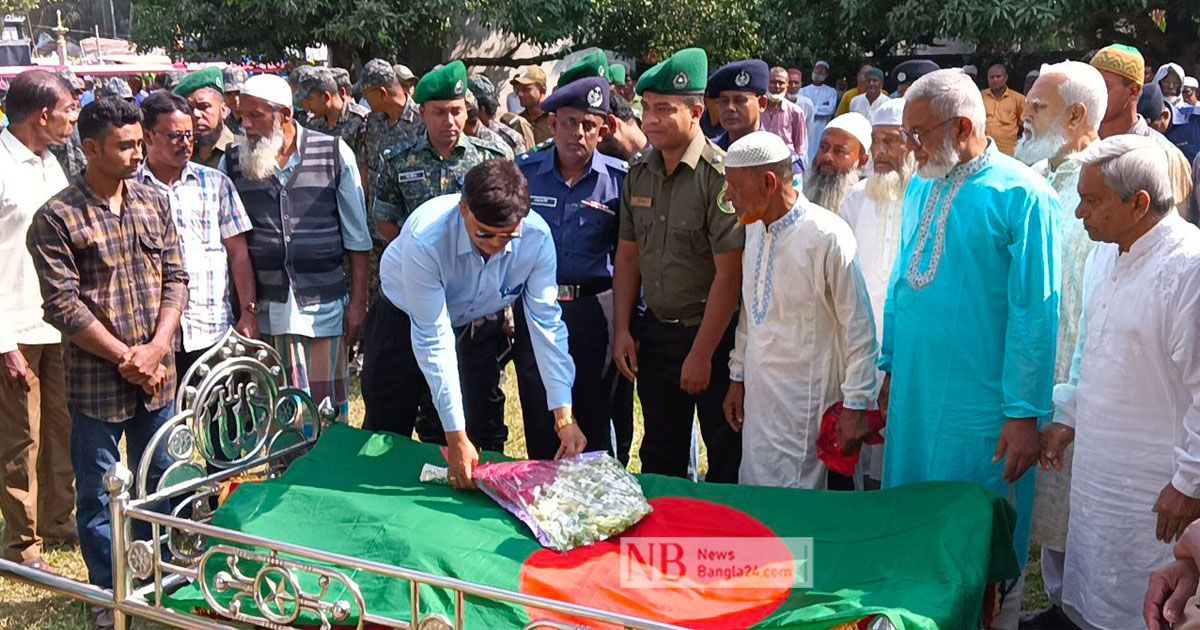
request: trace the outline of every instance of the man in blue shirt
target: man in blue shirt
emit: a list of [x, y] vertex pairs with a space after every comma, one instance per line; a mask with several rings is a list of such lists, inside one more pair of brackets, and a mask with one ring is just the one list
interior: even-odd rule
[[486, 450], [502, 450], [503, 444], [477, 432], [490, 426], [493, 415], [503, 416], [503, 401], [493, 401], [488, 394], [498, 386], [501, 367], [495, 348], [504, 342], [502, 311], [519, 298], [523, 299], [525, 324], [529, 331], [546, 394], [544, 403], [553, 414], [555, 430], [562, 443], [555, 457], [581, 453], [587, 442], [571, 414], [571, 389], [575, 374], [558, 300], [554, 239], [545, 221], [536, 214], [528, 216], [530, 204], [529, 185], [513, 162], [489, 159], [466, 173], [462, 195], [444, 195], [427, 201], [408, 217], [399, 235], [385, 250], [381, 263], [381, 298], [375, 330], [387, 332], [378, 336], [381, 373], [389, 373], [388, 414], [373, 417], [370, 428], [411, 435], [426, 382], [446, 434], [451, 484], [458, 488], [471, 487], [471, 474], [479, 456], [473, 441]]
[[[578, 402], [576, 416], [590, 450], [606, 450], [626, 461], [632, 437], [632, 383], [621, 377], [611, 357], [612, 320], [612, 266], [616, 248], [620, 192], [627, 170], [626, 162], [596, 152], [606, 126], [610, 94], [610, 82], [602, 76], [589, 76], [562, 84], [542, 103], [542, 110], [551, 113], [552, 147], [519, 156], [517, 165], [528, 180], [534, 212], [548, 224], [557, 254], [557, 296], [570, 339], [569, 350], [577, 371], [571, 398]], [[560, 441], [553, 431], [534, 346], [521, 315], [523, 304], [517, 303], [514, 355], [524, 418], [527, 453], [531, 459], [548, 459], [556, 453]]]

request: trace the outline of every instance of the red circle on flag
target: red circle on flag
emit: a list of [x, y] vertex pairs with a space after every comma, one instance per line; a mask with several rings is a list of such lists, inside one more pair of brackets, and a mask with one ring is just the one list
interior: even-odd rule
[[[520, 576], [520, 589], [524, 593], [641, 618], [698, 629], [747, 628], [767, 618], [786, 601], [794, 584], [796, 563], [789, 549], [768, 526], [746, 513], [724, 505], [693, 499], [670, 497], [650, 500], [653, 512], [619, 537], [564, 553], [541, 549], [524, 562]], [[760, 541], [732, 541], [727, 545], [713, 545], [721, 551], [731, 549], [740, 562], [750, 562], [750, 566], [782, 568], [786, 571], [752, 572], [735, 575], [701, 575], [692, 567], [684, 580], [661, 580], [650, 588], [626, 588], [631, 574], [622, 575], [621, 540], [634, 538], [678, 539], [691, 551], [686, 539], [705, 538], [764, 539]], [[653, 562], [653, 551], [645, 549], [638, 555], [630, 554], [625, 569], [643, 577], [647, 574], [664, 575]], [[618, 627], [528, 607], [531, 619], [557, 621], [601, 628]]]

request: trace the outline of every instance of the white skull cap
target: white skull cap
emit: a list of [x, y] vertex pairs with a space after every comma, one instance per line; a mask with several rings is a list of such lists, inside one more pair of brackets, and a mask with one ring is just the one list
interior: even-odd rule
[[856, 112], [851, 112], [835, 117], [826, 127], [823, 134], [828, 134], [830, 130], [840, 130], [847, 133], [859, 141], [865, 151], [869, 151], [872, 143], [872, 123], [864, 116]]
[[740, 168], [753, 167], [777, 163], [791, 158], [792, 154], [782, 139], [772, 132], [762, 130], [753, 132], [734, 142], [730, 146], [726, 156], [725, 163], [725, 168]]
[[872, 126], [901, 126], [903, 123], [903, 112], [906, 101], [902, 98], [892, 98], [884, 103], [874, 114], [872, 120]]

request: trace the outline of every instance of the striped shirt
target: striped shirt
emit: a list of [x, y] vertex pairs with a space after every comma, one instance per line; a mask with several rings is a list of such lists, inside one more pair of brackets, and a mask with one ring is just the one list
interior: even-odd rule
[[[127, 179], [122, 207], [116, 212], [90, 188], [83, 176], [48, 201], [35, 215], [26, 241], [38, 273], [46, 321], [69, 337], [98, 321], [116, 338], [130, 347], [152, 341], [161, 308], [171, 307], [183, 312], [187, 302], [187, 273], [183, 268], [178, 239], [167, 200], [152, 188]], [[72, 410], [103, 421], [120, 422], [132, 418], [142, 405], [150, 411], [169, 405], [175, 394], [174, 354], [168, 353], [163, 362], [168, 370], [161, 392], [147, 398], [140, 388], [123, 379], [116, 365], [71, 343], [66, 345], [65, 356], [68, 404]]]
[[159, 191], [169, 202], [180, 244], [184, 268], [188, 275], [188, 304], [181, 317], [180, 332], [175, 341], [175, 350], [191, 352], [213, 346], [236, 320], [230, 297], [229, 263], [224, 241], [252, 229], [252, 225], [232, 182], [223, 172], [194, 163], [187, 163], [179, 179], [172, 186], [160, 182], [143, 162], [135, 180]]

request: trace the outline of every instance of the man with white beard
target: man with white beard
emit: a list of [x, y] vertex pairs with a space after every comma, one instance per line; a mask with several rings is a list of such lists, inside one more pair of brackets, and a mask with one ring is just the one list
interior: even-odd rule
[[[348, 412], [347, 349], [359, 339], [367, 305], [368, 257], [372, 244], [367, 222], [363, 192], [355, 157], [343, 139], [300, 127], [293, 118], [291, 87], [282, 77], [266, 74], [248, 78], [240, 95], [240, 112], [245, 133], [224, 157], [219, 168], [231, 177], [254, 227], [247, 240], [256, 276], [257, 300], [244, 306], [257, 317], [259, 331], [283, 356], [289, 382], [308, 391], [317, 402], [328, 398], [343, 417]], [[349, 288], [344, 270], [348, 258], [351, 276]]]
[[1121, 630], [1143, 626], [1142, 601], [1152, 570], [1172, 559], [1172, 546], [1190, 523], [1200, 516], [1200, 341], [1195, 324], [1200, 315], [1200, 231], [1173, 211], [1174, 197], [1166, 151], [1155, 140], [1129, 134], [1105, 138], [1075, 157], [1083, 164], [1078, 184], [1081, 201], [1076, 213], [1097, 245], [1087, 267], [1084, 312], [1069, 382], [1054, 388], [1055, 421], [1046, 428], [1042, 464], [1060, 468], [1065, 445], [1075, 441], [1067, 543], [1062, 583], [1063, 609], [1085, 629]]
[[[1086, 262], [1093, 245], [1080, 221], [1073, 216], [1080, 201], [1077, 188], [1081, 166], [1072, 156], [1098, 140], [1098, 130], [1106, 110], [1108, 94], [1104, 78], [1096, 68], [1082, 62], [1068, 61], [1043, 66], [1027, 95], [1022, 119], [1023, 131], [1014, 155], [1045, 177], [1058, 194], [1061, 212], [1057, 222], [1062, 251], [1060, 310], [1054, 383], [1066, 383], [1069, 376], [1072, 353], [1078, 335], [1083, 299], [1083, 278]], [[1044, 584], [1052, 607], [1022, 619], [1022, 628], [1062, 628], [1066, 620], [1061, 609], [1062, 577], [1070, 485], [1070, 451], [1067, 452], [1062, 471], [1043, 470], [1039, 475], [1033, 522], [1033, 539], [1040, 543]]]
[[848, 195], [861, 178], [861, 170], [868, 163], [872, 141], [871, 123], [861, 114], [851, 112], [834, 118], [825, 129], [820, 141], [812, 169], [806, 179], [803, 192], [810, 201], [837, 214], [841, 213]]
[[[884, 335], [879, 366], [887, 375], [880, 398], [888, 422], [883, 488], [928, 481], [971, 481], [1008, 500], [1018, 514], [1013, 539], [1015, 559], [1022, 568], [1027, 558], [1035, 479], [1029, 472], [1040, 454], [1038, 421], [1051, 413], [1060, 278], [1054, 223], [1060, 210], [1053, 190], [1031, 169], [1003, 153], [985, 136], [986, 114], [982, 96], [968, 75], [956, 69], [938, 70], [916, 80], [906, 94], [902, 131], [918, 163], [918, 174], [906, 192], [901, 245], [884, 310]], [[994, 628], [1016, 627], [1022, 589], [1017, 587], [1006, 597]]]
[[[858, 254], [869, 295], [879, 338], [883, 335], [883, 311], [891, 275], [900, 241], [904, 198], [908, 185], [916, 170], [916, 161], [901, 132], [905, 99], [890, 99], [876, 113], [872, 124], [870, 156], [866, 177], [851, 190], [842, 209], [842, 216], [851, 227], [858, 245]], [[878, 489], [882, 479], [883, 445], [864, 446], [860, 463], [864, 489]]]

